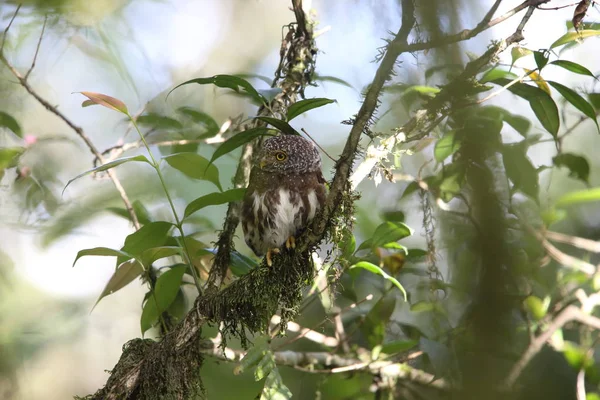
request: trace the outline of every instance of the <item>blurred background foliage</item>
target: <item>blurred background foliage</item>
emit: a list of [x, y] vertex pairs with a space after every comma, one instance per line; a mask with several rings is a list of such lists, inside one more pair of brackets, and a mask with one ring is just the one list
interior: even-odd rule
[[[596, 80], [577, 67], [549, 65], [542, 70], [543, 79], [556, 81], [583, 94], [592, 111], [558, 85], [552, 85], [562, 125], [552, 132], [555, 121], [535, 115], [525, 94], [504, 92], [483, 105], [456, 112], [428, 137], [397, 148], [382, 161], [356, 179], [361, 196], [355, 212], [354, 242], [376, 239], [382, 222], [411, 227], [415, 233], [393, 246], [363, 246], [342, 253], [340, 265], [368, 262], [381, 266], [408, 290], [408, 303], [389, 281], [359, 268], [341, 273], [330, 298], [308, 294], [298, 324], [334, 336], [331, 307], [339, 311], [351, 345], [383, 352], [400, 361], [422, 350], [410, 364], [454, 383], [473, 384], [471, 395], [506, 374], [536, 332], [542, 332], [562, 308], [581, 299], [579, 289], [590, 295], [599, 289], [597, 275], [569, 269], [546, 250], [530, 231], [545, 228], [594, 241], [600, 240], [600, 215], [597, 196], [587, 201], [565, 196], [598, 187], [600, 136], [594, 120], [598, 109]], [[45, 31], [28, 84], [86, 132], [107, 159], [144, 154], [132, 125], [120, 114], [97, 107], [81, 108], [82, 96], [73, 93], [87, 90], [109, 94], [125, 102], [157, 156], [192, 151], [210, 159], [216, 147], [257, 110], [249, 99], [208, 85], [188, 85], [165, 97], [175, 85], [192, 78], [222, 74], [242, 74], [259, 90], [267, 90], [278, 63], [282, 27], [294, 19], [287, 2], [267, 0], [33, 0], [0, 4], [1, 30], [7, 28], [19, 3], [23, 5], [3, 41], [5, 58], [23, 73], [31, 66], [45, 18]], [[69, 180], [99, 164], [77, 135], [24, 91], [4, 64], [0, 73], [0, 399], [62, 399], [93, 392], [104, 384], [126, 341], [139, 336], [145, 286], [139, 279], [102, 301], [89, 313], [115, 269], [113, 259], [85, 257], [72, 268], [78, 250], [100, 246], [118, 249], [132, 230], [122, 203], [111, 182], [101, 174], [80, 179], [61, 192]], [[307, 88], [306, 97], [326, 97], [338, 101], [296, 119], [292, 126], [305, 129], [334, 159], [340, 153], [349, 129], [341, 123], [355, 114], [375, 71], [377, 50], [401, 22], [400, 2], [392, 0], [313, 1], [319, 35], [315, 86]], [[387, 84], [371, 137], [363, 136], [360, 163], [373, 157], [369, 151], [426, 104], [472, 59], [482, 54], [493, 41], [508, 37], [520, 21], [510, 19], [467, 41], [401, 57], [396, 76]], [[584, 369], [589, 399], [600, 383], [596, 357], [597, 332], [579, 325], [567, 325], [522, 375], [523, 398], [576, 399], [576, 375]], [[374, 382], [370, 373], [312, 374], [281, 366], [282, 380], [297, 399], [371, 399]], [[431, 0], [416, 4], [418, 26], [411, 39], [434, 39], [475, 25], [494, 3], [470, 0]], [[131, 162], [116, 169], [142, 223], [172, 219], [158, 180], [147, 166]], [[249, 373], [233, 376], [235, 365], [206, 357], [201, 375], [210, 398], [253, 398], [264, 386]], [[535, 12], [527, 26], [523, 50], [547, 49], [569, 29], [573, 8]], [[492, 88], [540, 66], [539, 55], [505, 51], [484, 82]], [[185, 228], [199, 250], [211, 244], [222, 224], [226, 206], [206, 208], [186, 221]], [[210, 181], [194, 180], [165, 165], [164, 174], [178, 211], [195, 198], [215, 191]], [[597, 75], [599, 61], [595, 37], [578, 45], [573, 41], [549, 58], [572, 61]], [[404, 381], [391, 395], [398, 398], [436, 398], [440, 392]], [[228, 190], [237, 164], [239, 149], [216, 160], [221, 183]], [[169, 309], [175, 320], [183, 314], [197, 293], [184, 284]], [[271, 347], [300, 351], [324, 350], [318, 343], [276, 337]], [[591, 266], [600, 263], [597, 252], [557, 243], [557, 248]], [[237, 250], [241, 253], [230, 280], [255, 264], [238, 231]], [[201, 273], [211, 262], [207, 254], [193, 262]], [[591, 8], [585, 21], [593, 31], [598, 12]], [[323, 156], [325, 177], [330, 178], [333, 161]], [[532, 74], [527, 86], [545, 91]], [[504, 1], [497, 16], [518, 5]], [[503, 199], [476, 197], [494, 190]], [[205, 328], [205, 337], [216, 336], [216, 327]], [[468, 165], [481, 165], [479, 173], [468, 172]], [[482, 376], [479, 385], [467, 376]], [[156, 337], [159, 328], [145, 334]]]

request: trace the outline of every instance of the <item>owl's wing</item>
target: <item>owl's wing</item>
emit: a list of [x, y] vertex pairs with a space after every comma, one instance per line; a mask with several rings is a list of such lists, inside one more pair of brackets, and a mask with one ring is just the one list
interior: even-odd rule
[[317, 180], [319, 184], [325, 184], [326, 182], [326, 181], [323, 175], [321, 169], [317, 170], [317, 175], [316, 173]]

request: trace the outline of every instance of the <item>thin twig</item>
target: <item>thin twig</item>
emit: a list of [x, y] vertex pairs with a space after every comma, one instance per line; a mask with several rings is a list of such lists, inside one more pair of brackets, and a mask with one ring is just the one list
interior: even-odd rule
[[545, 236], [550, 240], [558, 242], [565, 243], [584, 250], [595, 253], [600, 253], [600, 241], [596, 241], [584, 238], [573, 236], [551, 231], [545, 231]]
[[36, 48], [32, 62], [31, 66], [27, 72], [24, 76], [24, 80], [27, 80], [30, 74], [33, 70], [35, 66], [36, 62], [39, 52], [41, 44], [44, 34], [47, 22], [47, 14], [44, 18], [44, 21], [39, 39]]
[[[38, 94], [28, 83], [25, 79], [8, 61], [1, 53], [0, 60], [11, 72], [18, 80], [22, 87], [42, 105], [49, 111], [54, 114], [62, 120], [83, 140], [90, 151], [102, 162], [104, 162], [104, 158], [100, 152], [93, 143], [81, 127], [76, 125], [54, 106]], [[117, 190], [130, 216], [135, 229], [138, 230], [141, 226], [133, 208], [132, 204], [114, 170], [110, 169], [106, 171]]]
[[317, 147], [330, 159], [335, 162], [337, 161], [332, 157], [319, 145], [317, 141], [315, 141], [309, 133], [303, 128], [301, 128], [301, 131], [306, 134]]
[[512, 388], [518, 378], [534, 356], [542, 349], [545, 344], [552, 336], [555, 332], [569, 322], [576, 321], [596, 329], [600, 331], [600, 318], [589, 315], [583, 310], [589, 310], [600, 303], [600, 293], [596, 293], [586, 298], [582, 303], [581, 308], [572, 305], [567, 307], [557, 315], [544, 332], [533, 340], [527, 349], [522, 355], [520, 359], [514, 365], [504, 383], [504, 387], [508, 389]]
[[12, 17], [4, 31], [1, 44], [0, 47], [0, 55], [2, 55], [6, 39], [8, 32], [12, 25], [15, 19], [18, 14], [22, 4], [19, 4], [16, 9]]

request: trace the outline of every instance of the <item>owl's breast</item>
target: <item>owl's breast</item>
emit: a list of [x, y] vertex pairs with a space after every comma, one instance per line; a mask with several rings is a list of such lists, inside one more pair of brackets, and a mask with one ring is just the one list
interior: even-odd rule
[[253, 251], [260, 257], [270, 249], [281, 247], [290, 236], [295, 236], [308, 225], [322, 205], [324, 198], [324, 187], [309, 187], [301, 185], [281, 185], [263, 192], [249, 189], [244, 200], [242, 211], [242, 225], [246, 242]]

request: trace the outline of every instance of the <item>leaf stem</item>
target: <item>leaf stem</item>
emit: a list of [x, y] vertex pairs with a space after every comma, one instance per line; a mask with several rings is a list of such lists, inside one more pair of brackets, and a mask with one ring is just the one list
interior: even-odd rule
[[182, 245], [184, 249], [184, 254], [188, 265], [191, 271], [194, 281], [199, 293], [202, 293], [202, 288], [198, 274], [194, 266], [187, 246], [183, 229], [182, 222], [179, 217], [175, 208], [174, 203], [166, 185], [164, 178], [160, 170], [160, 166], [154, 157], [148, 144], [144, 136], [141, 132], [134, 118], [128, 113], [125, 115], [127, 115], [139, 135], [142, 142], [149, 154], [151, 161], [151, 163], [157, 174], [164, 192], [166, 196], [173, 214], [176, 224], [175, 224], [181, 236]]

